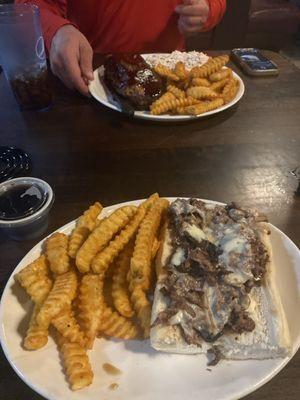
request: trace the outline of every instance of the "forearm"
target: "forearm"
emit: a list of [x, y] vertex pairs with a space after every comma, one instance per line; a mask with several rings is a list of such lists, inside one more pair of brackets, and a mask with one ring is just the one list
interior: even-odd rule
[[210, 9], [208, 18], [202, 30], [203, 31], [208, 31], [214, 28], [221, 20], [226, 10], [226, 0], [207, 0]]
[[48, 51], [50, 50], [52, 39], [55, 34], [59, 28], [67, 24], [71, 23], [66, 16], [67, 4], [67, 0], [29, 0], [16, 0], [15, 3], [21, 4], [28, 3], [33, 4], [38, 6], [40, 10], [41, 20], [42, 29], [46, 47]]

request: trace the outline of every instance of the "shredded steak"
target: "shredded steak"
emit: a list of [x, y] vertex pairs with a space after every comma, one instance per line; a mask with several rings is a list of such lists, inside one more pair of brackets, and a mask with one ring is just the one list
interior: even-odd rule
[[[168, 308], [159, 314], [154, 324], [169, 324], [171, 319], [173, 323], [179, 326], [186, 343], [200, 345], [203, 340], [207, 342], [214, 342], [225, 332], [239, 334], [252, 331], [255, 327], [255, 323], [250, 317], [247, 311], [250, 304], [249, 294], [254, 286], [261, 283], [266, 272], [266, 267], [268, 260], [268, 253], [257, 232], [257, 215], [233, 203], [225, 206], [206, 207], [205, 203], [196, 199], [185, 200], [177, 199], [171, 206], [169, 210], [169, 229], [171, 238], [172, 252], [167, 262], [166, 269], [166, 274], [161, 291], [168, 301]], [[219, 349], [214, 346], [211, 350], [215, 355], [214, 363], [218, 362], [220, 355]], [[208, 225], [208, 236], [203, 232]], [[239, 279], [233, 280], [231, 275], [236, 275]]]

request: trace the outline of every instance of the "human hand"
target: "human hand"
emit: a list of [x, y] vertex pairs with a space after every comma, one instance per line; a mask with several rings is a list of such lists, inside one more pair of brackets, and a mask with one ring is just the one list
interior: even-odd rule
[[196, 33], [201, 31], [207, 20], [209, 15], [209, 6], [207, 0], [183, 0], [182, 4], [178, 5], [175, 10], [179, 15], [179, 20], [178, 25], [179, 31], [183, 34], [188, 36]]
[[83, 34], [72, 25], [65, 25], [57, 31], [52, 40], [50, 52], [50, 64], [52, 72], [62, 80], [62, 81], [68, 88], [77, 90], [85, 96], [89, 96], [88, 82], [93, 79], [93, 70], [92, 65], [93, 51], [88, 41]]

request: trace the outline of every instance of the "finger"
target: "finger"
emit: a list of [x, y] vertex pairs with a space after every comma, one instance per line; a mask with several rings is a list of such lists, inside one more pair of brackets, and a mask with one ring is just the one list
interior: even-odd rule
[[191, 26], [189, 25], [181, 19], [180, 19], [178, 24], [178, 28], [180, 32], [181, 33], [186, 35], [187, 34], [191, 34], [196, 33], [200, 31], [201, 31], [201, 26]]
[[83, 78], [88, 81], [94, 79], [93, 72], [92, 63], [93, 53], [91, 48], [88, 44], [84, 44], [80, 46], [79, 64], [80, 62], [81, 73]]
[[70, 56], [66, 54], [64, 57], [63, 66], [61, 74], [62, 74], [64, 78], [68, 83], [73, 88], [77, 90], [82, 94], [86, 96], [90, 95], [89, 94], [88, 86], [84, 80], [81, 75], [81, 70], [79, 65], [79, 61], [74, 56]]
[[205, 19], [202, 17], [194, 17], [196, 16], [188, 17], [187, 16], [179, 18], [184, 22], [186, 26], [191, 27], [191, 28], [196, 27], [199, 29], [200, 29], [204, 26], [205, 22]]
[[83, 95], [87, 97], [90, 97], [90, 95], [88, 87], [88, 82], [85, 82], [84, 80], [84, 85], [80, 86], [79, 86], [71, 79], [70, 78], [69, 73], [65, 71], [62, 71], [59, 77], [63, 82], [70, 90], [77, 91]]
[[73, 89], [72, 82], [70, 81], [68, 76], [64, 73], [64, 69], [62, 65], [59, 61], [55, 60], [56, 61], [50, 60], [50, 65], [52, 73], [62, 81], [64, 85], [68, 87], [69, 89]]
[[185, 34], [184, 27], [183, 23], [181, 19], [179, 19], [178, 24], [178, 29], [181, 34]]
[[196, 0], [183, 0], [182, 3], [184, 5], [192, 5], [196, 3], [198, 1]]
[[202, 14], [206, 16], [207, 16], [208, 12], [208, 10], [206, 6], [202, 4], [197, 4], [199, 5], [180, 5], [175, 8], [175, 10], [179, 15], [186, 16], [199, 16]]
[[62, 69], [61, 70], [57, 72], [59, 73], [57, 75], [59, 78], [64, 84], [67, 88], [71, 90], [75, 90], [74, 84], [73, 84], [72, 80], [71, 80], [69, 75], [66, 70]]
[[201, 5], [206, 8], [207, 6], [208, 8], [208, 0], [182, 0], [182, 5]]

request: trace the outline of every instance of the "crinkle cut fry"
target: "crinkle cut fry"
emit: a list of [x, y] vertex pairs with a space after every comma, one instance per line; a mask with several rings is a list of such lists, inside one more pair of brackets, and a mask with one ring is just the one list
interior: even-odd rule
[[72, 390], [78, 390], [90, 385], [92, 383], [94, 375], [92, 370], [86, 350], [81, 346], [77, 343], [71, 343], [58, 332], [57, 333], [57, 338], [58, 346], [60, 351], [62, 362], [69, 383]]
[[[132, 339], [136, 337], [138, 333], [137, 329], [131, 320], [127, 319], [120, 315], [117, 311], [113, 311], [106, 303], [104, 299], [104, 295], [103, 290], [100, 296], [100, 300], [103, 312], [101, 318], [99, 322], [98, 331], [98, 336], [104, 335], [111, 336], [116, 338], [125, 339]], [[103, 275], [100, 276], [104, 279]]]
[[90, 206], [88, 210], [84, 211], [83, 215], [79, 217], [78, 221], [74, 229], [71, 234], [69, 241], [69, 247], [68, 252], [70, 257], [75, 258], [78, 250], [87, 238], [89, 234], [95, 227], [98, 215], [100, 214], [103, 208], [99, 202], [95, 202], [94, 204]]
[[207, 80], [209, 79], [203, 78], [193, 78], [191, 84], [191, 86], [195, 86], [210, 87], [211, 85], [211, 83]]
[[109, 244], [109, 245], [96, 255], [92, 262], [92, 268], [95, 273], [105, 273], [109, 266], [128, 242], [137, 230], [141, 222], [144, 217], [146, 212], [144, 208], [139, 208], [136, 214], [133, 218], [128, 224]]
[[164, 65], [160, 64], [156, 64], [158, 65], [154, 66], [154, 71], [159, 75], [165, 78], [175, 81], [179, 81], [180, 79], [173, 71]]
[[53, 285], [53, 281], [47, 276], [41, 275], [37, 275], [35, 281], [27, 288], [27, 292], [30, 296], [33, 301], [37, 304], [41, 304], [46, 298], [51, 290]]
[[96, 202], [87, 209], [89, 210], [84, 211], [83, 215], [80, 216], [78, 220], [78, 226], [83, 226], [87, 228], [91, 231], [95, 228], [95, 223], [103, 208], [103, 206], [98, 202]]
[[177, 62], [174, 69], [174, 73], [181, 79], [179, 80], [184, 80], [188, 78], [189, 74], [190, 73], [186, 70], [185, 65], [182, 61], [178, 61], [180, 62]]
[[149, 289], [151, 280], [151, 264], [154, 244], [160, 224], [163, 212], [167, 209], [169, 202], [165, 199], [159, 199], [148, 212], [139, 229], [136, 240], [133, 256], [130, 263], [129, 280], [130, 281], [129, 288], [131, 292], [131, 300], [139, 320], [140, 324], [144, 331], [144, 336], [148, 338], [150, 329], [151, 305], [147, 298], [145, 291]]
[[102, 223], [91, 232], [91, 233], [78, 251], [76, 257], [76, 263], [78, 270], [82, 273], [89, 272], [92, 260], [98, 252], [104, 248], [109, 242], [115, 234], [119, 232], [129, 221], [133, 216], [136, 213], [137, 209], [135, 206], [123, 206], [114, 211], [114, 212], [104, 219]]
[[157, 238], [156, 236], [154, 239], [154, 241], [152, 246], [151, 255], [151, 259], [152, 261], [155, 257], [158, 251], [160, 246], [160, 242]]
[[64, 274], [56, 276], [53, 286], [49, 294], [42, 305], [40, 310], [36, 318], [39, 325], [43, 327], [48, 328], [53, 318], [57, 316], [61, 311], [64, 308], [70, 305], [76, 294], [77, 286], [77, 277], [75, 271], [70, 271]]
[[49, 262], [50, 269], [53, 273], [58, 274], [66, 273], [70, 268], [70, 261], [68, 253], [68, 243], [69, 239], [67, 235], [59, 232], [56, 232], [49, 237], [46, 241], [46, 256]]
[[137, 212], [131, 220], [117, 236], [100, 252], [96, 255], [92, 262], [92, 268], [95, 273], [105, 273], [109, 266], [126, 245], [129, 241], [135, 234], [140, 224], [146, 213], [146, 208], [141, 206], [140, 205]]
[[144, 337], [148, 339], [150, 332], [151, 309], [151, 304], [147, 298], [146, 294], [141, 285], [135, 285], [132, 291], [131, 296], [131, 300], [138, 318], [140, 324], [144, 332]]
[[69, 242], [69, 246], [68, 253], [71, 258], [76, 259], [77, 252], [88, 237], [91, 232], [87, 227], [83, 226], [76, 226], [73, 231], [70, 238]]
[[98, 273], [105, 273], [112, 262], [122, 250], [129, 241], [135, 234], [141, 222], [144, 217], [147, 210], [148, 210], [158, 197], [157, 193], [155, 193], [142, 203], [139, 206], [136, 213], [129, 223], [124, 227], [118, 235], [101, 251], [96, 255], [92, 262], [92, 266], [93, 272]]
[[227, 78], [231, 78], [232, 76], [232, 70], [229, 68], [224, 68], [219, 71], [214, 73], [209, 76], [209, 80], [212, 82], [217, 82]]
[[178, 88], [174, 85], [168, 85], [167, 87], [167, 91], [171, 93], [173, 93], [173, 94], [177, 99], [181, 99], [186, 98], [186, 96], [185, 91], [182, 90]]
[[84, 334], [81, 330], [79, 325], [75, 317], [71, 306], [70, 306], [63, 309], [57, 316], [52, 319], [52, 324], [60, 334], [70, 342], [73, 343], [77, 343], [84, 348], [86, 342], [85, 339]]
[[218, 98], [209, 102], [202, 102], [192, 106], [184, 108], [183, 111], [185, 114], [194, 115], [198, 115], [215, 109], [221, 107], [224, 103], [224, 102], [222, 98]]
[[87, 342], [87, 348], [91, 349], [93, 346], [94, 340], [97, 334], [100, 321], [102, 317], [104, 309], [103, 294], [103, 275], [88, 274], [83, 277], [79, 286], [78, 305], [78, 319], [86, 338]]
[[38, 314], [40, 307], [39, 305], [35, 305], [32, 313], [30, 321], [23, 344], [24, 348], [27, 350], [35, 350], [39, 349], [43, 347], [47, 344], [48, 340], [48, 330], [38, 325], [36, 321], [36, 315]]
[[160, 104], [164, 103], [166, 101], [175, 100], [176, 98], [173, 93], [167, 92], [166, 92], [159, 98], [151, 104], [150, 109], [151, 110], [156, 107]]
[[48, 262], [45, 256], [42, 255], [23, 269], [15, 275], [16, 279], [35, 303], [39, 304], [43, 302], [48, 295], [52, 287], [52, 281], [48, 275], [49, 269]]
[[127, 279], [127, 274], [129, 270], [131, 257], [133, 253], [134, 245], [134, 237], [126, 246], [123, 251], [119, 255], [115, 262], [115, 266], [112, 278], [112, 282], [111, 293], [115, 308], [123, 317], [129, 318], [133, 316], [134, 312], [130, 303], [130, 298]]
[[222, 97], [224, 101], [225, 105], [226, 104], [233, 100], [235, 97], [237, 93], [239, 86], [239, 82], [236, 80], [232, 78], [233, 79], [230, 79], [224, 87], [222, 93]]
[[213, 99], [218, 97], [218, 94], [214, 92], [211, 88], [208, 87], [194, 86], [188, 89], [187, 90], [187, 95], [192, 97], [196, 99]]
[[104, 334], [111, 337], [123, 339], [127, 340], [128, 339], [133, 339], [137, 337], [138, 331], [136, 327], [131, 320], [127, 319], [120, 315], [117, 311], [113, 311], [110, 307], [106, 305], [104, 311], [102, 319], [99, 325], [99, 334]]
[[191, 71], [190, 73], [193, 78], [206, 78], [210, 75], [218, 71], [229, 62], [229, 58], [227, 55], [223, 55], [214, 58], [210, 58], [206, 63], [199, 67], [194, 67]]
[[228, 82], [230, 78], [225, 78], [225, 79], [212, 83], [210, 87], [212, 90], [217, 91], [222, 90], [224, 87]]
[[142, 285], [145, 290], [149, 290], [151, 275], [151, 256], [153, 244], [159, 228], [163, 212], [166, 210], [169, 204], [168, 200], [164, 199], [160, 199], [155, 202], [146, 215], [146, 216], [141, 224], [137, 234], [134, 250], [130, 265], [129, 277], [130, 283], [129, 287], [131, 291], [136, 284]]
[[152, 108], [151, 113], [153, 115], [159, 115], [164, 113], [168, 111], [171, 111], [179, 107], [184, 107], [197, 103], [197, 100], [191, 97], [186, 97], [188, 98], [178, 99], [163, 102]]
[[159, 197], [158, 193], [154, 193], [148, 197], [146, 200], [141, 203], [139, 207], [145, 208], [147, 212], [150, 208], [151, 208], [154, 203], [159, 199]]
[[34, 274], [35, 273], [40, 273], [46, 275], [49, 273], [49, 265], [46, 259], [45, 255], [42, 255], [36, 259], [21, 270], [17, 275], [17, 277], [20, 283], [29, 275], [30, 276]]

